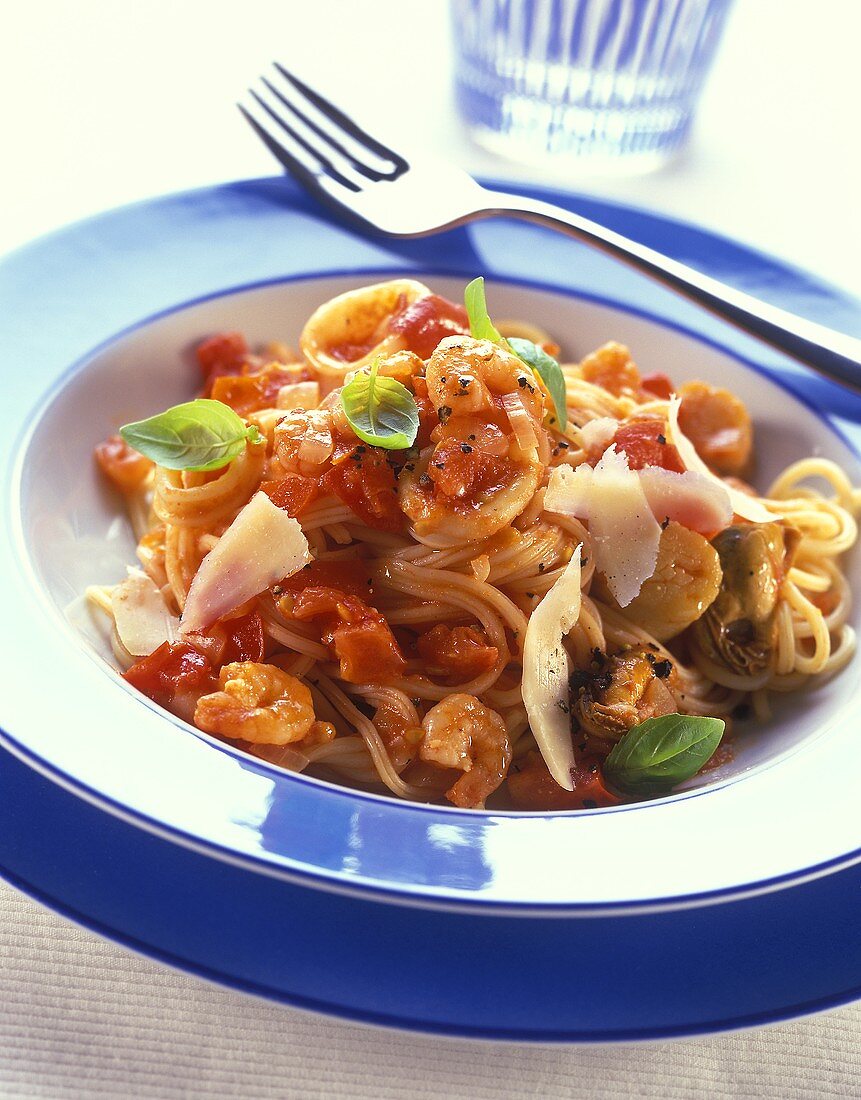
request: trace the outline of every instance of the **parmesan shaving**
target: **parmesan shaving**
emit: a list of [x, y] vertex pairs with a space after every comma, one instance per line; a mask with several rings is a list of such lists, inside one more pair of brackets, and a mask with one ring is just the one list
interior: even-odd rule
[[215, 621], [278, 581], [292, 575], [312, 560], [307, 541], [298, 522], [277, 506], [262, 492], [257, 492], [229, 526], [213, 550], [205, 557], [192, 582], [181, 620], [180, 633], [185, 634], [205, 630]]
[[581, 548], [579, 544], [565, 570], [530, 615], [524, 641], [523, 661], [522, 696], [533, 735], [552, 776], [559, 785], [570, 792], [574, 789], [571, 773], [575, 760], [571, 731], [569, 697], [570, 659], [562, 641], [577, 622], [581, 607]]
[[676, 448], [687, 470], [698, 473], [721, 486], [728, 494], [733, 510], [736, 515], [755, 523], [769, 523], [780, 517], [779, 513], [770, 511], [756, 498], [726, 484], [712, 472], [697, 452], [693, 444], [682, 432], [678, 420], [681, 399], [674, 394], [669, 401], [667, 422], [671, 441]]
[[119, 639], [124, 647], [133, 657], [147, 656], [164, 643], [176, 641], [179, 619], [170, 613], [161, 590], [152, 579], [139, 569], [129, 567], [127, 579], [113, 587], [110, 598], [110, 606]]
[[726, 486], [691, 470], [680, 473], [657, 467], [648, 466], [638, 471], [639, 480], [654, 516], [660, 522], [673, 520], [694, 531], [710, 537], [732, 523], [733, 509]]
[[581, 447], [586, 451], [603, 451], [613, 440], [619, 427], [619, 422], [611, 417], [596, 417], [586, 423], [579, 431], [579, 439]]
[[609, 590], [620, 607], [625, 607], [638, 595], [643, 583], [653, 574], [656, 566], [661, 529], [652, 512], [636, 472], [629, 470], [626, 456], [612, 445], [593, 469], [584, 463], [575, 469], [563, 465], [552, 470], [545, 497], [545, 510], [576, 517], [588, 521], [596, 567], [605, 576]]

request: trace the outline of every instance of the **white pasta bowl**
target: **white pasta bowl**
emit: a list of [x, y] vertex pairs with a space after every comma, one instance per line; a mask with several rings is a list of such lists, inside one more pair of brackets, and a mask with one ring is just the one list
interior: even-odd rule
[[[91, 458], [94, 445], [125, 421], [142, 418], [194, 396], [199, 379], [189, 351], [210, 332], [238, 328], [252, 344], [276, 338], [295, 344], [304, 321], [319, 304], [336, 294], [380, 277], [353, 272], [342, 276], [283, 280], [207, 297], [135, 324], [81, 359], [44, 395], [19, 445], [10, 516], [19, 581], [10, 589], [11, 615], [21, 624], [6, 666], [10, 677], [2, 721], [11, 745], [40, 767], [135, 823], [215, 855], [294, 881], [430, 905], [478, 907], [493, 910], [635, 911], [760, 890], [808, 877], [857, 859], [857, 777], [861, 769], [861, 744], [854, 729], [861, 654], [832, 680], [777, 700], [772, 721], [741, 731], [732, 761], [696, 779], [671, 796], [642, 804], [564, 814], [517, 814], [414, 805], [277, 770], [240, 753], [164, 712], [129, 688], [115, 671], [104, 619], [81, 599], [87, 585], [117, 582], [134, 559], [134, 540], [119, 500], [102, 482]], [[769, 375], [707, 340], [624, 307], [532, 285], [490, 281], [494, 316], [525, 318], [550, 331], [573, 360], [612, 338], [628, 344], [643, 372], [664, 371], [677, 381], [698, 378], [730, 388], [744, 400], [755, 420], [756, 484], [763, 490], [787, 464], [810, 454], [832, 459], [861, 483], [857, 440], [840, 435], [832, 422]], [[428, 272], [421, 276], [435, 291], [458, 300], [465, 280]], [[844, 561], [854, 590], [861, 588], [861, 560], [856, 549]], [[827, 790], [828, 814], [810, 792]], [[49, 689], [42, 672], [53, 669]]]

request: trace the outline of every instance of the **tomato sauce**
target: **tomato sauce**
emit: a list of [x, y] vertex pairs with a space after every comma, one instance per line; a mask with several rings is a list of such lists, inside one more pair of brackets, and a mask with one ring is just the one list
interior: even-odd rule
[[437, 295], [429, 295], [399, 309], [392, 317], [389, 324], [389, 332], [403, 337], [407, 348], [424, 359], [430, 358], [440, 341], [448, 336], [469, 334], [469, 324], [466, 312], [462, 306]]
[[197, 346], [196, 355], [204, 380], [203, 397], [211, 397], [212, 387], [216, 379], [222, 376], [240, 374], [249, 351], [248, 346], [243, 335], [238, 332], [227, 332], [214, 335]]
[[381, 448], [359, 444], [324, 474], [321, 484], [325, 490], [333, 493], [369, 526], [381, 530], [395, 532], [402, 530], [404, 525], [404, 517], [398, 501], [395, 470], [388, 460], [388, 453]]
[[512, 765], [508, 774], [508, 791], [516, 809], [538, 811], [576, 810], [619, 805], [624, 800], [608, 789], [604, 781], [600, 763], [597, 757], [585, 757], [577, 764], [572, 775], [574, 790], [569, 792], [563, 788], [552, 778], [539, 752], [530, 752], [524, 761]]
[[210, 659], [197, 648], [186, 642], [169, 643], [165, 642], [151, 654], [140, 659], [122, 675], [125, 680], [155, 702], [163, 706], [170, 706], [179, 692], [195, 691], [201, 694], [216, 690], [218, 685]]
[[498, 657], [498, 649], [490, 644], [483, 630], [475, 627], [458, 626], [451, 628], [443, 624], [438, 624], [418, 638], [416, 644], [417, 652], [427, 664], [431, 672], [441, 674], [459, 684], [471, 680], [492, 668]]
[[224, 374], [211, 379], [210, 394], [213, 399], [218, 400], [229, 406], [239, 415], [245, 417], [252, 413], [261, 409], [274, 407], [281, 387], [298, 381], [296, 368], [273, 363], [256, 372], [236, 375]]
[[350, 560], [314, 560], [290, 577], [280, 582], [278, 587], [283, 593], [295, 595], [309, 588], [319, 588], [334, 589], [348, 595], [356, 597], [367, 603], [373, 602], [368, 598], [373, 594], [370, 573], [366, 563], [358, 559]]
[[299, 474], [291, 474], [279, 479], [262, 481], [260, 488], [276, 506], [286, 511], [289, 516], [296, 518], [316, 499], [319, 491], [318, 484], [312, 479]]

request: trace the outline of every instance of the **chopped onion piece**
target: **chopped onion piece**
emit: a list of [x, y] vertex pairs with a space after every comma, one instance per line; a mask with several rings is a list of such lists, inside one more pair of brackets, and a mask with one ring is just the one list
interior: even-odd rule
[[673, 520], [694, 531], [711, 537], [732, 523], [733, 509], [727, 487], [718, 481], [691, 470], [680, 473], [659, 467], [645, 467], [637, 473], [652, 512], [658, 521]]
[[584, 463], [575, 469], [565, 466], [554, 468], [551, 472], [545, 497], [545, 510], [575, 516], [588, 522], [596, 568], [604, 574], [610, 591], [620, 607], [625, 607], [638, 595], [642, 585], [653, 573], [656, 565], [661, 529], [652, 513], [636, 472], [629, 470], [626, 456], [612, 445], [593, 469]]
[[668, 410], [668, 428], [672, 442], [676, 448], [687, 470], [698, 473], [721, 486], [727, 491], [734, 513], [750, 522], [763, 523], [771, 522], [780, 517], [780, 513], [770, 511], [757, 499], [739, 490], [727, 485], [712, 472], [696, 450], [693, 444], [682, 432], [678, 420], [681, 399], [674, 394], [670, 400]]
[[180, 619], [170, 613], [160, 589], [151, 578], [138, 569], [129, 566], [127, 579], [113, 588], [111, 595], [111, 608], [120, 642], [133, 657], [147, 656], [165, 642], [175, 642]]
[[184, 634], [205, 630], [215, 621], [278, 581], [292, 575], [312, 560], [307, 541], [298, 522], [270, 501], [265, 493], [258, 491], [239, 513], [201, 564], [192, 582], [181, 621], [180, 632]]
[[296, 408], [311, 409], [317, 408], [320, 401], [320, 390], [319, 383], [315, 381], [305, 381], [286, 384], [279, 389], [276, 401], [276, 408], [283, 410], [287, 410]]
[[575, 468], [563, 465], [550, 471], [544, 502], [544, 510], [588, 520], [592, 501], [593, 468], [584, 462]]
[[271, 443], [274, 437], [275, 429], [284, 416], [284, 411], [274, 408], [265, 408], [248, 413], [245, 418], [249, 424], [257, 427], [263, 436]]
[[514, 437], [525, 457], [531, 458], [537, 455], [538, 439], [532, 419], [527, 411], [519, 394], [515, 393], [506, 393], [499, 398], [508, 417]]
[[569, 696], [570, 659], [562, 641], [578, 621], [581, 605], [581, 549], [579, 545], [562, 574], [530, 615], [525, 637], [523, 655], [522, 696], [532, 732], [550, 773], [559, 785], [570, 792], [574, 789], [571, 773], [575, 760], [571, 731]]

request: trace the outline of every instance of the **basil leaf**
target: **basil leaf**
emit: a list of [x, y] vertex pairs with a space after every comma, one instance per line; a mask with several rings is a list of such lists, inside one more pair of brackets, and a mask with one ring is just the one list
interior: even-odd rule
[[260, 434], [256, 427], [247, 427], [242, 419], [230, 407], [219, 401], [210, 399], [198, 399], [173, 407], [153, 417], [120, 427], [120, 435], [129, 445], [162, 467], [175, 470], [214, 470], [227, 464], [244, 452], [246, 441], [259, 442]]
[[478, 277], [468, 284], [464, 292], [464, 304], [469, 320], [471, 336], [476, 339], [485, 339], [503, 346], [507, 346], [505, 340], [494, 326], [489, 316], [487, 309], [483, 277]]
[[612, 750], [604, 763], [604, 774], [612, 784], [632, 794], [649, 795], [666, 793], [680, 783], [694, 776], [715, 752], [725, 729], [724, 720], [710, 717], [670, 714], [648, 720], [632, 728]]
[[561, 431], [565, 429], [567, 422], [566, 387], [565, 380], [558, 361], [533, 342], [526, 339], [512, 337], [507, 339], [511, 350], [541, 378], [549, 393], [554, 405], [556, 423], [550, 425]]
[[566, 391], [565, 381], [558, 362], [532, 341], [519, 338], [504, 338], [494, 326], [488, 314], [483, 277], [478, 277], [466, 286], [464, 293], [464, 301], [470, 325], [471, 336], [476, 339], [487, 339], [509, 350], [534, 371], [545, 384], [554, 405], [556, 423], [551, 425], [561, 431], [565, 429], [567, 422]]
[[341, 390], [340, 399], [342, 409], [352, 429], [359, 438], [370, 445], [395, 450], [404, 449], [413, 446], [419, 427], [418, 409], [413, 396], [407, 388], [395, 379], [378, 375], [378, 360], [374, 360], [369, 372], [360, 372]]

